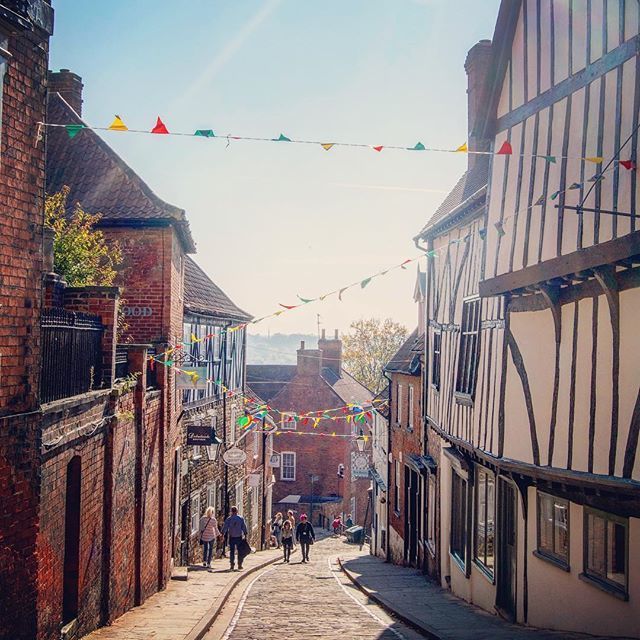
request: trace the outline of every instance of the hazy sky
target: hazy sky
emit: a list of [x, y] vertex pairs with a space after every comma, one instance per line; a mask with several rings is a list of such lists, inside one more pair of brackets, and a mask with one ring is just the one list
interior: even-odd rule
[[[82, 76], [85, 85], [83, 117], [90, 124], [107, 127], [117, 112], [131, 128], [150, 129], [159, 114], [170, 130], [185, 131], [211, 127], [216, 133], [326, 140], [413, 146], [419, 140], [428, 146], [455, 148], [466, 139], [466, 77], [463, 66], [467, 50], [480, 39], [491, 37], [500, 0], [192, 0], [182, 3], [154, 0], [55, 0], [56, 21], [51, 53], [51, 68], [69, 68]], [[313, 298], [418, 254], [412, 240], [465, 169], [466, 156], [458, 155], [336, 148], [327, 152], [316, 146], [242, 142], [115, 133], [105, 133], [106, 139], [162, 199], [186, 209], [198, 250], [196, 260], [236, 303], [257, 317], [278, 309], [278, 303], [295, 304], [296, 294]], [[417, 312], [412, 300], [415, 266], [372, 281], [365, 290], [350, 290], [339, 303], [335, 297], [256, 325], [255, 332], [315, 332], [318, 312], [324, 328], [345, 331], [353, 320], [369, 316], [391, 317], [413, 329]]]

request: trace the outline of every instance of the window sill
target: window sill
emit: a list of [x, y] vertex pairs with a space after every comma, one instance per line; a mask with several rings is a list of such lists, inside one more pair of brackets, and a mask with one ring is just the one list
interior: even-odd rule
[[570, 572], [570, 567], [567, 563], [560, 559], [549, 555], [544, 553], [537, 550], [534, 550], [532, 553], [535, 557], [540, 559], [553, 565], [566, 572]]
[[495, 584], [495, 577], [494, 573], [489, 570], [486, 566], [476, 559], [473, 560], [473, 565], [480, 574], [491, 584]]
[[450, 556], [456, 566], [457, 566], [464, 576], [464, 577], [468, 579], [466, 564], [456, 553], [450, 551]]
[[469, 407], [473, 407], [474, 403], [473, 401], [473, 397], [469, 394], [462, 393], [458, 392], [454, 392], [454, 396], [456, 404], [465, 406]]
[[295, 482], [295, 478], [280, 478], [280, 481], [289, 482]]
[[618, 587], [585, 573], [580, 573], [578, 577], [581, 580], [623, 601], [628, 601], [629, 599], [628, 593], [624, 592]]

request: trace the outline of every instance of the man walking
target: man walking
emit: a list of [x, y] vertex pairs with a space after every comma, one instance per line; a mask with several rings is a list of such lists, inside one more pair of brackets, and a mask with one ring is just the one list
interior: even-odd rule
[[296, 529], [296, 540], [300, 543], [302, 555], [302, 563], [305, 563], [309, 561], [309, 547], [315, 540], [315, 535], [313, 527], [310, 522], [307, 521], [307, 516], [303, 513], [300, 517], [300, 522]]
[[228, 535], [230, 554], [230, 568], [233, 572], [235, 568], [235, 560], [236, 552], [238, 552], [238, 569], [242, 570], [242, 557], [238, 551], [238, 547], [247, 533], [247, 528], [244, 518], [238, 514], [238, 510], [236, 506], [231, 506], [231, 515], [225, 520], [222, 531], [223, 535]]

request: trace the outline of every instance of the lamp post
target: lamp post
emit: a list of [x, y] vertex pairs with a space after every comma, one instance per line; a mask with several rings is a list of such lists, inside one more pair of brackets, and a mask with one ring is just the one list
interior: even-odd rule
[[361, 428], [359, 434], [356, 439], [356, 443], [358, 450], [360, 453], [364, 452], [366, 444], [365, 435], [364, 437], [363, 431]]

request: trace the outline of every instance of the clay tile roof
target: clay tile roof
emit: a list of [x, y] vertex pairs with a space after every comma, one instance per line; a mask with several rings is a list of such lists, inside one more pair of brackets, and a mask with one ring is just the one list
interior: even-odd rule
[[248, 364], [246, 368], [247, 383], [254, 393], [266, 402], [270, 402], [285, 386], [288, 382], [292, 380], [296, 374], [297, 368], [296, 364], [288, 365], [272, 365], [268, 364], [260, 365], [254, 365]]
[[330, 385], [333, 390], [341, 399], [346, 404], [366, 404], [371, 403], [373, 396], [372, 392], [359, 382], [350, 374], [344, 369], [341, 370], [341, 377], [337, 377], [334, 371], [328, 368], [323, 368], [321, 374], [323, 379]]
[[393, 372], [402, 373], [410, 375], [418, 375], [420, 368], [421, 337], [418, 333], [417, 327], [409, 336], [395, 354], [386, 365], [384, 369], [388, 372]]
[[[87, 212], [103, 214], [102, 224], [126, 223], [168, 222], [175, 226], [187, 253], [195, 253], [195, 246], [184, 210], [161, 200], [138, 175], [130, 168], [114, 150], [91, 129], [83, 129], [71, 140], [63, 127], [48, 127], [46, 133], [47, 156], [46, 163], [47, 193], [55, 193], [65, 186], [70, 187], [69, 206], [73, 207], [78, 201]], [[48, 97], [47, 119], [50, 124], [85, 124], [80, 117], [58, 93], [50, 93]]]
[[186, 256], [185, 261], [184, 290], [184, 304], [185, 310], [206, 315], [210, 315], [226, 319], [245, 321], [250, 321], [252, 317], [233, 303], [231, 299], [222, 291], [194, 261], [190, 256]]
[[485, 188], [488, 182], [489, 160], [489, 156], [482, 156], [478, 157], [473, 167], [465, 172], [420, 232], [417, 237], [423, 237], [431, 231], [433, 231], [438, 224], [442, 222], [458, 209], [467, 201], [471, 204], [471, 198]]

